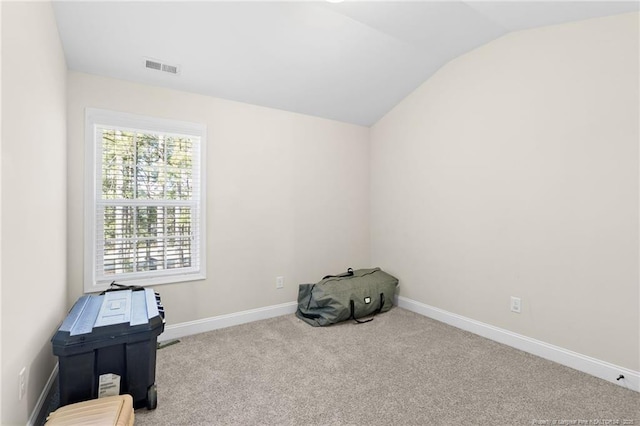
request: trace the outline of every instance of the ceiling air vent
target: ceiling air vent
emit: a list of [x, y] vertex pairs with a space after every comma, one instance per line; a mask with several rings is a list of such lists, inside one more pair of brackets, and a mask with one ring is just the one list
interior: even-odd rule
[[176, 66], [166, 64], [162, 64], [162, 71], [171, 73], [173, 74], [177, 74], [178, 72], [178, 67]]
[[179, 74], [179, 66], [167, 64], [157, 60], [145, 58], [145, 68], [150, 69], [161, 71], [175, 75]]

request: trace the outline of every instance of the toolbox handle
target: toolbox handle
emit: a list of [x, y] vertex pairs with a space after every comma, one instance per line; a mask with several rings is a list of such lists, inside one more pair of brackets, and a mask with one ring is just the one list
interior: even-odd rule
[[110, 285], [110, 287], [104, 291], [99, 294], [103, 295], [109, 292], [126, 290], [137, 291], [141, 291], [145, 289], [143, 288], [145, 287], [132, 285], [130, 286], [125, 285], [116, 283], [114, 280]]

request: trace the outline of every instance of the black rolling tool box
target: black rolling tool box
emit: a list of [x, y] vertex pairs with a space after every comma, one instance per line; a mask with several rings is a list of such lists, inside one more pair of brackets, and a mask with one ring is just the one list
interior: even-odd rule
[[155, 380], [157, 338], [164, 330], [164, 310], [160, 302], [160, 296], [151, 289], [138, 288], [106, 292], [100, 295], [87, 295], [80, 298], [75, 304], [52, 339], [53, 352], [59, 359], [59, 390], [61, 406], [100, 397], [129, 393], [133, 398], [135, 408], [146, 407], [153, 410], [157, 405], [157, 395]]

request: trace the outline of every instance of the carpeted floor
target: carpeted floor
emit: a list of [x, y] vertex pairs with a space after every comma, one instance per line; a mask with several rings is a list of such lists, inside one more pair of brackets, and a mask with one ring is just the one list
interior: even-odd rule
[[158, 350], [157, 365], [158, 407], [155, 411], [136, 410], [136, 425], [425, 425], [640, 424], [640, 394], [574, 370], [460, 330], [400, 308], [395, 307], [370, 323], [359, 325], [348, 322], [325, 328], [314, 328], [290, 315], [214, 331], [181, 339], [180, 343]]

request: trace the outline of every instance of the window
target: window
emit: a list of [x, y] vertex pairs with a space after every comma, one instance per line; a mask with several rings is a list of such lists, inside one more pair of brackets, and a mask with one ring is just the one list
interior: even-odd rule
[[153, 118], [97, 109], [87, 109], [85, 118], [86, 147], [85, 242], [85, 292], [104, 290], [112, 282], [141, 285], [152, 285], [201, 279], [205, 278], [205, 211], [204, 194], [205, 172], [202, 162], [205, 147], [206, 126], [198, 124]]

